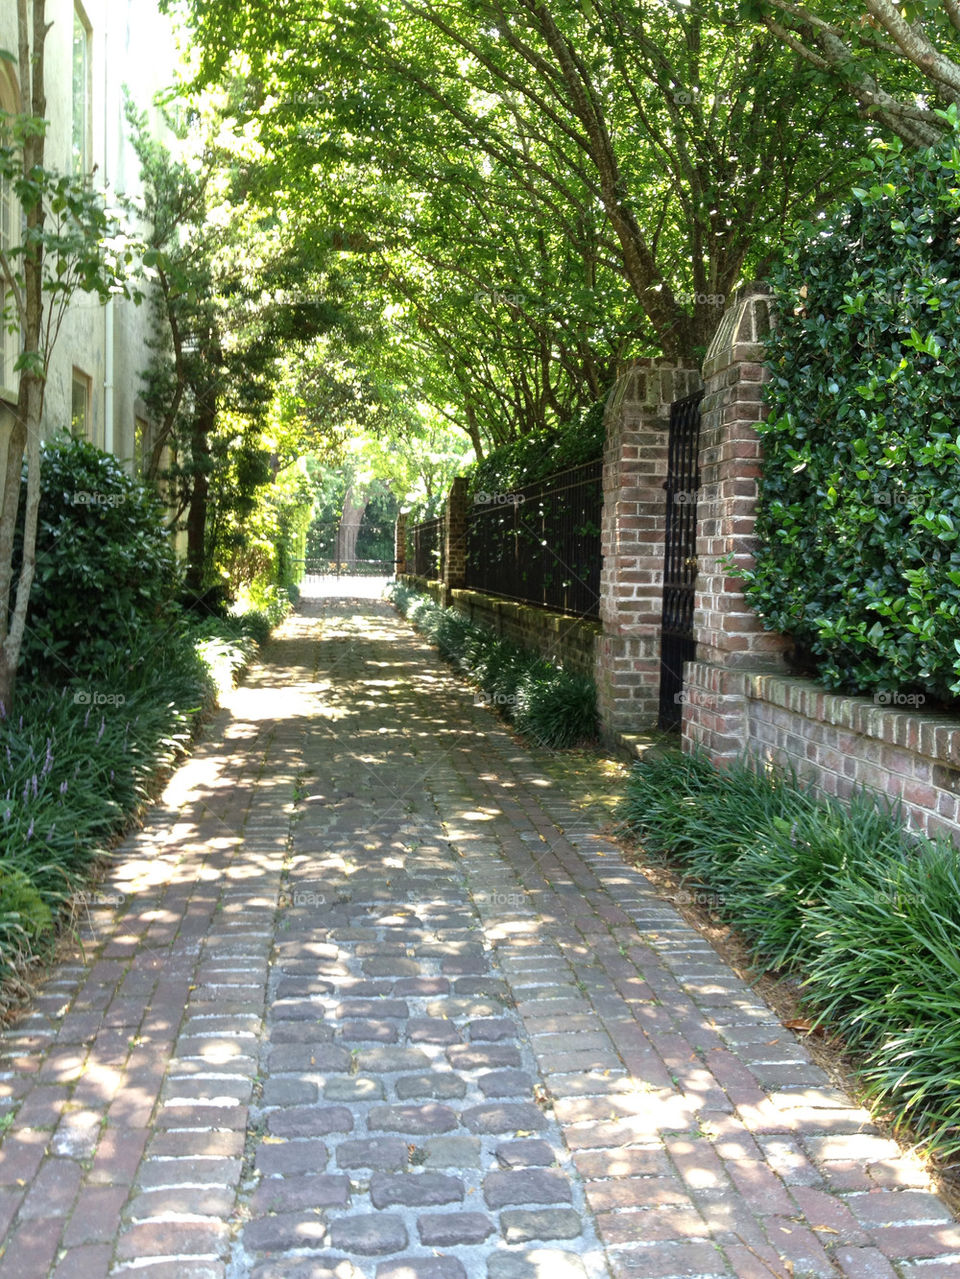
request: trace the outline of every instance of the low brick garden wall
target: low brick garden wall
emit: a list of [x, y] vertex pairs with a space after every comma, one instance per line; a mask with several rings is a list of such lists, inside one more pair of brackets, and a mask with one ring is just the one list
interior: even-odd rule
[[684, 736], [687, 744], [703, 746], [717, 763], [728, 761], [745, 748], [762, 758], [793, 766], [799, 775], [811, 781], [822, 794], [846, 799], [862, 787], [901, 802], [910, 826], [931, 836], [943, 835], [956, 840], [960, 813], [960, 721], [926, 712], [905, 696], [901, 705], [884, 704], [867, 697], [831, 693], [811, 679], [764, 672], [725, 672], [700, 661], [689, 666], [684, 709]]
[[[570, 671], [593, 677], [601, 626], [599, 622], [574, 617], [466, 589], [456, 588], [446, 592], [449, 604], [466, 614], [472, 622], [491, 630], [507, 639], [543, 656]], [[403, 573], [397, 579], [409, 587], [426, 592], [438, 603], [443, 604], [445, 589], [441, 583]]]

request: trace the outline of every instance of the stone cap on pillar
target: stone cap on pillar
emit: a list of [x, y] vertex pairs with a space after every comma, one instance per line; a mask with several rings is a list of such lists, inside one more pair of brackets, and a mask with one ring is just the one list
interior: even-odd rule
[[701, 388], [700, 370], [686, 361], [664, 357], [637, 357], [622, 369], [606, 400], [604, 416], [609, 425], [618, 411], [628, 404], [640, 406], [644, 409], [658, 411], [661, 417], [673, 402]]
[[747, 362], [756, 363], [762, 362], [766, 355], [764, 343], [766, 337], [775, 326], [775, 306], [771, 286], [761, 281], [751, 281], [736, 290], [710, 343], [703, 364], [704, 381], [734, 364]]

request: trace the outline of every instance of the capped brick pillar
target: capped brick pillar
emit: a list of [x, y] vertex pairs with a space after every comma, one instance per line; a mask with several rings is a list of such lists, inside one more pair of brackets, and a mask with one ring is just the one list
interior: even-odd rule
[[768, 286], [754, 282], [738, 291], [723, 318], [706, 355], [703, 368], [705, 392], [701, 410], [697, 556], [698, 562], [694, 622], [698, 660], [688, 668], [683, 715], [684, 746], [703, 745], [717, 762], [733, 758], [743, 749], [746, 733], [745, 672], [783, 669], [787, 640], [766, 629], [744, 596], [742, 579], [728, 573], [723, 562], [749, 569], [754, 562], [757, 485], [761, 467], [761, 442], [755, 425], [765, 417], [761, 386], [766, 379], [764, 339], [774, 322]]
[[602, 732], [610, 740], [656, 727], [659, 706], [660, 640], [666, 497], [664, 490], [667, 469], [670, 404], [700, 389], [700, 373], [696, 366], [671, 360], [649, 358], [636, 361], [613, 387], [605, 410], [606, 434], [603, 475], [602, 555], [600, 614], [603, 631], [598, 643], [595, 672]]
[[465, 563], [466, 533], [468, 502], [466, 477], [459, 476], [454, 479], [445, 508], [443, 530], [442, 578], [444, 603], [450, 605], [450, 591], [465, 587]]
[[400, 512], [397, 517], [395, 532], [395, 574], [398, 576], [407, 572], [406, 562], [407, 554], [407, 528], [408, 512]]

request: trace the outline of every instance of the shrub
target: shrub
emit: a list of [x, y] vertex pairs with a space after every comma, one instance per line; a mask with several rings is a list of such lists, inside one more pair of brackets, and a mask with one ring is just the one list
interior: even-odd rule
[[178, 572], [174, 552], [164, 532], [164, 514], [153, 491], [129, 478], [116, 458], [81, 440], [63, 436], [43, 445], [36, 571], [20, 668], [21, 676], [35, 678], [69, 669], [80, 674], [113, 664], [122, 655], [138, 651], [138, 630], [171, 609], [177, 587]]
[[592, 680], [584, 676], [560, 670], [546, 677], [530, 671], [520, 682], [515, 717], [517, 728], [543, 747], [564, 748], [597, 737], [596, 687]]
[[[217, 686], [228, 684], [252, 654], [256, 642], [244, 631], [244, 619], [215, 620], [183, 617], [171, 628], [140, 626], [112, 662], [98, 668], [95, 682], [74, 680], [64, 688], [24, 681], [18, 686], [16, 713], [0, 715], [0, 768], [3, 780], [0, 796], [0, 978], [7, 982], [35, 955], [46, 953], [60, 910], [69, 911], [72, 898], [88, 876], [92, 863], [150, 796], [158, 770], [171, 766], [189, 741], [199, 713], [213, 703]], [[1, 1007], [10, 987], [0, 989]]]
[[604, 445], [604, 405], [602, 401], [586, 407], [569, 425], [560, 430], [522, 437], [492, 451], [472, 468], [468, 477], [468, 489], [471, 496], [481, 493], [502, 494], [547, 477], [552, 474], [602, 457]]
[[959, 161], [956, 137], [931, 150], [905, 153], [899, 143], [877, 144], [850, 202], [798, 234], [772, 277], [780, 320], [768, 343], [768, 419], [762, 426], [764, 457], [757, 528], [759, 547], [746, 592], [771, 627], [795, 638], [829, 685], [850, 691], [919, 689], [943, 701], [955, 700], [960, 688], [957, 622], [960, 615], [960, 505], [958, 417], [960, 410], [960, 244], [956, 231], [960, 207]]
[[518, 729], [541, 745], [556, 748], [568, 747], [597, 737], [596, 689], [592, 680], [555, 667], [549, 661], [476, 625], [457, 609], [442, 609], [430, 597], [395, 583], [388, 594], [400, 612], [437, 645], [441, 654], [478, 684], [494, 707], [516, 723]]
[[897, 1125], [910, 1124], [928, 1148], [946, 1159], [960, 1154], [960, 1040], [956, 1012], [960, 1002], [960, 850], [906, 833], [898, 811], [863, 793], [848, 806], [816, 796], [793, 777], [749, 759], [719, 772], [702, 755], [670, 755], [638, 765], [631, 774], [620, 814], [626, 826], [657, 851], [670, 851], [685, 871], [715, 893], [715, 907], [751, 943], [756, 959], [800, 977], [803, 995], [819, 1022], [842, 1033], [851, 1047], [861, 1053], [860, 1073], [868, 1093], [890, 1110]]

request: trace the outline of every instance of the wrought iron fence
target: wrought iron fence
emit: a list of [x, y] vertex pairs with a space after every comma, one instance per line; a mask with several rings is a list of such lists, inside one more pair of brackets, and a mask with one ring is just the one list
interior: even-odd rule
[[466, 545], [466, 586], [478, 590], [580, 616], [598, 616], [601, 561], [602, 464], [600, 460], [565, 470], [508, 494], [478, 494], [467, 516]]
[[437, 518], [412, 526], [409, 532], [408, 562], [412, 564], [414, 575], [432, 580], [438, 580], [442, 575], [442, 559], [443, 519]]

